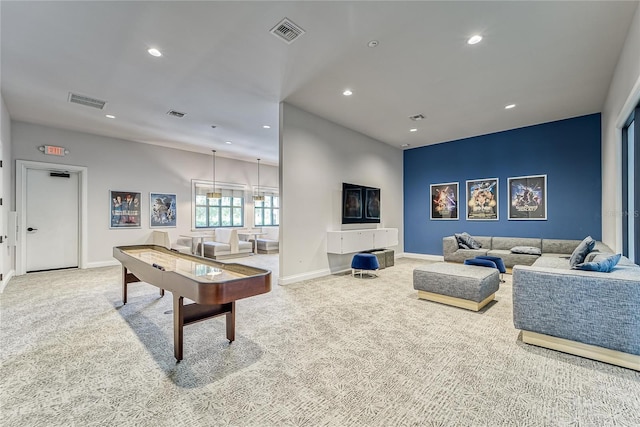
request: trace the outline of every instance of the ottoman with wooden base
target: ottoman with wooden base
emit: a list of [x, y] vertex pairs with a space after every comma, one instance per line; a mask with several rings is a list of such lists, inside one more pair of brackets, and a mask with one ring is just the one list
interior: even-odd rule
[[416, 268], [413, 272], [413, 286], [418, 292], [419, 298], [450, 305], [474, 311], [478, 311], [494, 299], [495, 293], [499, 288], [500, 281], [498, 269], [479, 266], [458, 264], [439, 262]]

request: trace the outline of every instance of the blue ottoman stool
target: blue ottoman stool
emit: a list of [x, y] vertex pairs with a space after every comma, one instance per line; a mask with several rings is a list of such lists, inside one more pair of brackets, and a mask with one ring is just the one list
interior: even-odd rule
[[375, 255], [366, 253], [359, 253], [354, 255], [351, 265], [352, 271], [352, 277], [359, 273], [362, 279], [364, 271], [375, 271], [379, 269], [379, 263], [377, 258]]
[[506, 273], [506, 268], [502, 258], [494, 256], [482, 255], [480, 256], [476, 256], [476, 259], [482, 259], [492, 261], [495, 263], [497, 269], [499, 270], [500, 274], [500, 279], [501, 283], [504, 283], [503, 274]]

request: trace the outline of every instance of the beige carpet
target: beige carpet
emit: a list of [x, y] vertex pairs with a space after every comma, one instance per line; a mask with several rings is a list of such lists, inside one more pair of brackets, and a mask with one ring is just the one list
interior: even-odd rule
[[[418, 300], [412, 286], [412, 269], [424, 261], [402, 259], [373, 279], [357, 279], [343, 274], [283, 287], [275, 285], [269, 294], [238, 301], [236, 341], [230, 345], [226, 342], [223, 319], [210, 320], [185, 327], [185, 359], [176, 365], [172, 345], [171, 294], [159, 299], [157, 288], [144, 284], [132, 284], [128, 304], [122, 307], [119, 267], [38, 273], [13, 278], [0, 298], [1, 366], [0, 370], [1, 426], [278, 426], [289, 425], [312, 426], [640, 426], [640, 373], [594, 361], [523, 344], [512, 324], [511, 283], [502, 284], [496, 301], [478, 313]], [[242, 258], [244, 263], [271, 265], [277, 262], [277, 255]]]

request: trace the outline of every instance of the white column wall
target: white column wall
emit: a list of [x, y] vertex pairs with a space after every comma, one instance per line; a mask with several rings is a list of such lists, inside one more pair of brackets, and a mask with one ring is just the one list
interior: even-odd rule
[[280, 173], [282, 204], [281, 235], [280, 284], [287, 284], [340, 271], [350, 266], [351, 255], [326, 254], [326, 231], [343, 229], [341, 222], [341, 195], [343, 182], [381, 188], [381, 224], [363, 224], [360, 228], [397, 228], [399, 232], [399, 245], [393, 248], [399, 255], [403, 250], [403, 154], [400, 150], [285, 103], [281, 107]]
[[[88, 244], [88, 263], [90, 267], [113, 264], [112, 246], [148, 243], [152, 231], [149, 227], [149, 192], [175, 193], [177, 197], [177, 228], [161, 228], [169, 232], [172, 242], [180, 235], [191, 231], [191, 179], [212, 180], [212, 155], [179, 150], [22, 122], [12, 122], [12, 133], [13, 165], [17, 159], [88, 167], [88, 225], [89, 229]], [[141, 229], [109, 229], [110, 190], [141, 192]], [[257, 178], [257, 164], [216, 156], [216, 181], [246, 184], [249, 197]], [[261, 186], [278, 187], [278, 168], [260, 163], [260, 181]], [[46, 156], [37, 149], [44, 144], [64, 146], [71, 151], [64, 157]], [[247, 196], [245, 203], [245, 226], [253, 226], [253, 200]], [[12, 200], [15, 200], [15, 179], [11, 185]]]
[[630, 112], [629, 108], [635, 106], [640, 98], [640, 6], [638, 6], [612, 79], [602, 113], [602, 241], [619, 252], [622, 247], [622, 223], [625, 213], [622, 212], [621, 195], [621, 143], [620, 120], [624, 120]]
[[[2, 187], [0, 190], [0, 196], [3, 200], [3, 204], [0, 207], [1, 211], [0, 218], [2, 225], [0, 231], [3, 237], [9, 235], [8, 224], [7, 222], [9, 213], [12, 209], [11, 196], [12, 163], [11, 160], [11, 123], [8, 111], [2, 95], [0, 93], [0, 144], [2, 152], [0, 158], [3, 162], [3, 166], [0, 172], [2, 175]], [[0, 292], [2, 290], [15, 271], [14, 258], [15, 248], [9, 246], [8, 241], [0, 246], [2, 248], [0, 256], [0, 271], [3, 275], [3, 280], [0, 284]]]

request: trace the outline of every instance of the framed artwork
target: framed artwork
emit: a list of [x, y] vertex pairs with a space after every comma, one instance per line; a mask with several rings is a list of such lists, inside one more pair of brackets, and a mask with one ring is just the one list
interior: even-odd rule
[[343, 224], [345, 220], [360, 220], [362, 217], [362, 188], [345, 188], [343, 191]]
[[110, 228], [118, 229], [125, 228], [140, 228], [140, 199], [141, 193], [139, 192], [121, 191], [110, 191]]
[[508, 220], [547, 220], [547, 175], [533, 175], [531, 176], [525, 176], [508, 178], [508, 195], [509, 199]]
[[430, 219], [433, 220], [459, 220], [458, 211], [459, 190], [457, 181], [452, 183], [432, 184], [430, 186], [430, 196], [431, 200]]
[[150, 220], [149, 224], [150, 228], [171, 227], [176, 227], [177, 213], [176, 194], [158, 193], [150, 193]]
[[489, 179], [466, 180], [467, 220], [499, 220], [498, 207], [498, 178], [487, 178]]

